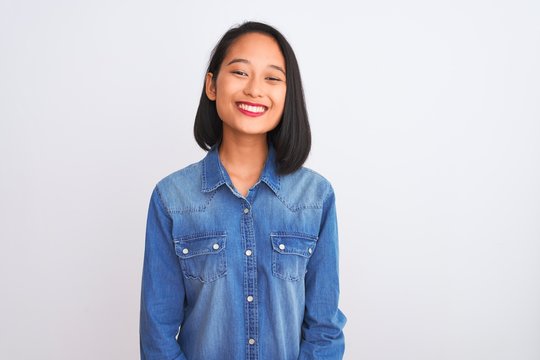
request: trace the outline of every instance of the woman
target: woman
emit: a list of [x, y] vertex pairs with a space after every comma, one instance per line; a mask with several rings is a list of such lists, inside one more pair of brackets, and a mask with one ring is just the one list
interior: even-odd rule
[[148, 213], [142, 283], [140, 322], [140, 346], [142, 359], [269, 359], [273, 360], [304, 359], [342, 359], [344, 350], [343, 327], [347, 319], [338, 308], [339, 287], [338, 268], [338, 235], [334, 192], [330, 183], [318, 173], [302, 166], [310, 151], [311, 137], [298, 65], [293, 50], [281, 33], [266, 24], [249, 22], [226, 32], [212, 53], [195, 121], [194, 133], [197, 143], [208, 152], [203, 159], [169, 175], [158, 182], [152, 193]]

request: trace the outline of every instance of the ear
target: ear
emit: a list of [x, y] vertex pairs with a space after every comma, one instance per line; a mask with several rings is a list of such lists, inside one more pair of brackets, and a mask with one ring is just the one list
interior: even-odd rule
[[205, 91], [207, 96], [211, 101], [215, 101], [216, 99], [216, 90], [214, 78], [212, 73], [208, 72], [206, 75], [205, 82]]

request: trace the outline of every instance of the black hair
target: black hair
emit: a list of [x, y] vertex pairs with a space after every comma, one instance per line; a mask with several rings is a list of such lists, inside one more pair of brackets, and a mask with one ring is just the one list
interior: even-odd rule
[[[290, 44], [278, 30], [267, 24], [249, 21], [228, 30], [222, 37], [212, 51], [207, 73], [213, 73], [213, 82], [217, 78], [220, 68], [229, 48], [236, 39], [242, 35], [250, 33], [260, 33], [268, 35], [274, 38], [278, 44], [285, 59], [286, 73], [286, 93], [283, 114], [277, 126], [267, 133], [267, 141], [271, 142], [276, 151], [276, 166], [278, 174], [285, 174], [292, 173], [303, 165], [309, 154], [311, 147], [311, 133], [299, 68], [296, 57]], [[207, 151], [215, 144], [221, 142], [223, 125], [218, 115], [215, 102], [207, 98], [204, 84], [194, 124], [194, 134], [196, 141], [201, 148]]]

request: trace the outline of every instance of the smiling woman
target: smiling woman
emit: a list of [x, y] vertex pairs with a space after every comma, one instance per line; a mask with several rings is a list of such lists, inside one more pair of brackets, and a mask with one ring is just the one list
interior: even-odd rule
[[213, 51], [205, 79], [194, 127], [196, 143], [208, 152], [204, 158], [161, 179], [153, 189], [148, 211], [141, 295], [140, 328], [141, 359], [212, 360], [264, 359], [273, 360], [342, 359], [345, 347], [343, 330], [347, 317], [339, 310], [338, 241], [334, 188], [326, 178], [303, 165], [310, 151], [311, 136], [298, 65], [293, 50], [280, 32], [264, 23], [247, 22], [226, 32]]

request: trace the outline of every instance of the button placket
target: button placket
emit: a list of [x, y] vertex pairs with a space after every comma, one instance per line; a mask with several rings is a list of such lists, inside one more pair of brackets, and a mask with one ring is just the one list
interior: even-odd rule
[[[257, 296], [257, 260], [254, 254], [256, 250], [255, 243], [255, 237], [254, 220], [252, 214], [252, 209], [248, 201], [243, 201], [241, 223], [242, 245], [246, 256], [244, 262], [245, 266], [244, 271], [244, 292], [245, 300], [244, 305], [246, 333], [248, 340], [246, 347], [246, 359], [254, 360], [258, 358], [258, 343], [254, 340], [258, 338], [258, 310], [256, 298]], [[250, 193], [252, 199], [255, 193]]]

